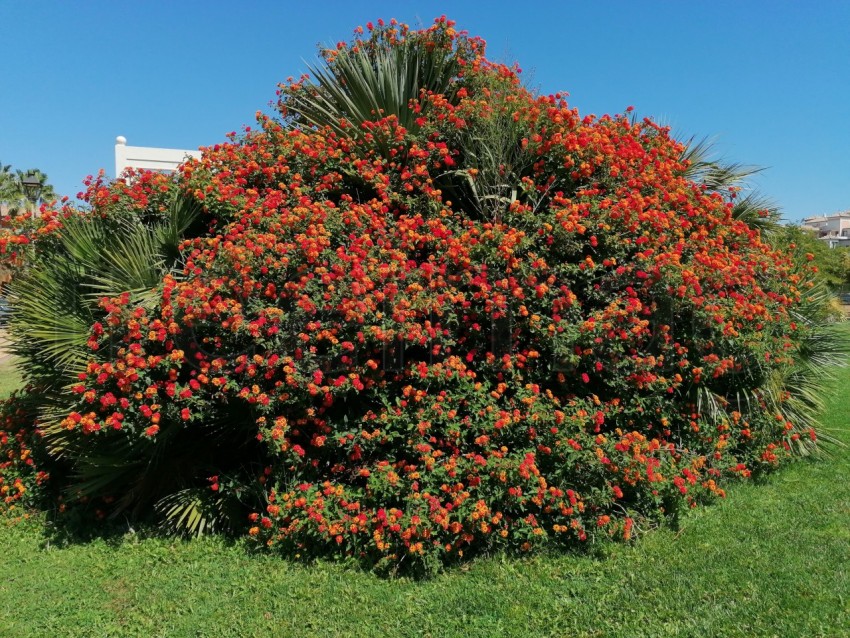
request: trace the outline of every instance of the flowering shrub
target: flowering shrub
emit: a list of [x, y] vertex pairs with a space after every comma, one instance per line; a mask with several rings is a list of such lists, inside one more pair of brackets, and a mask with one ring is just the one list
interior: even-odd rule
[[[257, 543], [295, 555], [331, 554], [386, 566], [431, 566], [496, 548], [525, 551], [544, 544], [565, 546], [599, 537], [630, 538], [638, 525], [723, 494], [723, 481], [772, 468], [816, 439], [815, 428], [793, 408], [792, 374], [815, 327], [803, 318], [812, 282], [753, 228], [733, 218], [731, 199], [688, 179], [685, 147], [654, 122], [624, 116], [582, 117], [559, 96], [537, 96], [521, 86], [517, 70], [486, 60], [482, 41], [465, 36], [444, 19], [422, 32], [384, 23], [324, 54], [330, 71], [351, 55], [380, 56], [404, 47], [450, 59], [451, 81], [442, 93], [422, 87], [410, 101], [406, 127], [392, 111], [320, 126], [308, 116], [309, 99], [330, 95], [304, 77], [280, 87], [281, 119], [259, 116], [259, 127], [208, 149], [171, 179], [144, 174], [132, 185], [91, 183], [89, 216], [158, 218], [174, 191], [203, 203], [202, 218], [181, 246], [182, 260], [144, 303], [130, 293], [102, 299], [89, 335], [90, 360], [76, 381], [66, 412], [46, 429], [79, 471], [111, 476], [86, 493], [141, 512], [155, 503], [174, 505], [175, 494], [187, 493], [226, 519], [232, 512]], [[120, 469], [100, 461], [107, 450], [121, 459]]]
[[0, 498], [0, 516], [15, 518], [26, 515], [29, 509], [37, 505], [40, 497], [40, 488], [46, 483], [48, 476], [46, 472], [37, 468], [32, 449], [40, 449], [40, 431], [33, 426], [34, 418], [32, 411], [25, 408], [26, 402], [19, 396], [0, 402]]

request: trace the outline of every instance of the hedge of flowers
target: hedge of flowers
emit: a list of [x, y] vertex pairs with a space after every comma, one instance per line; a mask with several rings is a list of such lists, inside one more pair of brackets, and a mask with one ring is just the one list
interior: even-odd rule
[[[143, 217], [157, 217], [173, 192], [203, 203], [202, 228], [182, 244], [182, 264], [156, 287], [154, 302], [141, 303], [132, 293], [103, 299], [89, 337], [90, 361], [73, 386], [66, 410], [52, 428], [63, 440], [64, 494], [75, 494], [74, 467], [96, 451], [120, 449], [139, 474], [151, 471], [151, 461], [180, 448], [154, 490], [158, 499], [179, 488], [238, 506], [240, 528], [260, 545], [294, 556], [333, 555], [382, 566], [428, 567], [500, 548], [519, 551], [632, 536], [639, 527], [721, 495], [726, 481], [772, 468], [791, 456], [792, 445], [817, 438], [812, 424], [793, 420], [767, 388], [795, 365], [810, 326], [798, 316], [812, 282], [732, 211], [732, 199], [689, 180], [683, 145], [648, 118], [580, 116], [561, 95], [539, 96], [522, 87], [518, 70], [486, 60], [484, 44], [441, 19], [423, 32], [383, 23], [325, 53], [328, 66], [353, 51], [421, 45], [442, 51], [459, 68], [449, 94], [424, 90], [408, 105], [415, 117], [403, 127], [397, 114], [375, 113], [370, 121], [321, 127], [301, 125], [292, 107], [315, 89], [305, 77], [280, 86], [280, 117], [258, 116], [258, 126], [208, 149], [170, 178], [145, 174], [131, 184], [93, 179], [86, 194], [91, 210], [48, 215], [53, 224], [40, 240], [46, 247], [62, 229], [62, 215], [114, 216], [128, 209]], [[134, 477], [107, 486], [97, 508], [138, 505], [142, 496], [126, 487]]]
[[49, 477], [46, 471], [40, 470], [32, 451], [40, 449], [40, 432], [36, 426], [33, 411], [26, 408], [19, 399], [13, 398], [0, 403], [0, 517], [16, 519], [27, 516], [30, 511], [41, 504], [41, 489], [46, 483]]

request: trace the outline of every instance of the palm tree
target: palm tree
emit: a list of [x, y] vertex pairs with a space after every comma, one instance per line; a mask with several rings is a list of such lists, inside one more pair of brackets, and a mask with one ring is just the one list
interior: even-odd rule
[[[765, 375], [755, 368], [741, 378], [743, 386], [727, 388], [721, 396], [702, 386], [696, 399], [699, 408], [718, 421], [729, 421], [729, 413], [734, 410], [745, 414], [750, 410], [762, 411], [766, 409], [784, 414], [793, 425], [793, 450], [802, 456], [824, 451], [807, 435], [810, 428], [816, 430], [819, 440], [834, 443], [839, 441], [819, 427], [818, 418], [823, 409], [824, 388], [832, 379], [831, 370], [838, 365], [845, 365], [850, 346], [846, 333], [833, 323], [827, 310], [831, 295], [822, 277], [815, 277], [793, 317], [801, 327], [796, 344], [794, 363]], [[681, 158], [687, 163], [685, 175], [709, 191], [729, 198], [731, 192], [746, 191], [748, 178], [760, 172], [762, 168], [734, 163], [726, 163], [713, 157], [711, 143], [706, 140], [695, 142], [690, 139]], [[781, 215], [778, 207], [755, 191], [750, 191], [742, 198], [732, 199], [732, 216], [757, 230], [779, 250], [787, 250], [783, 234], [779, 232]], [[755, 388], [751, 390], [753, 379], [760, 379]], [[800, 273], [805, 277], [812, 277], [811, 273]]]
[[[4, 165], [0, 162], [0, 204], [5, 208], [9, 215], [15, 216], [26, 210], [33, 212], [37, 209], [38, 201], [51, 201], [56, 199], [56, 194], [52, 186], [48, 182], [48, 176], [38, 169], [31, 169], [27, 171], [16, 170], [12, 172], [11, 165]], [[35, 178], [40, 185], [40, 191], [38, 199], [34, 201], [29, 198], [24, 187], [24, 182], [26, 178], [30, 179]]]
[[13, 167], [9, 164], [4, 164], [0, 161], [0, 184], [5, 184], [6, 180], [11, 179], [12, 175], [11, 169]]
[[[463, 85], [461, 70], [477, 53], [477, 45], [462, 37], [455, 37], [441, 23], [426, 31], [406, 33], [399, 42], [385, 29], [376, 29], [369, 40], [356, 42], [352, 45], [324, 52], [324, 65], [308, 67], [315, 80], [283, 87], [280, 109], [289, 125], [296, 128], [325, 128], [350, 139], [362, 140], [371, 134], [367, 150], [374, 150], [390, 161], [404, 160], [396, 155], [398, 140], [387, 140], [362, 124], [392, 115], [405, 130], [414, 132], [419, 129], [420, 116], [428, 107], [427, 93], [431, 92], [454, 104], [458, 103], [458, 91]], [[506, 88], [490, 77], [494, 116], [483, 118], [473, 131], [464, 130], [457, 133], [452, 145], [462, 154], [464, 170], [448, 170], [433, 178], [440, 189], [468, 215], [496, 221], [513, 201], [522, 196], [522, 179], [531, 169], [534, 159], [520, 144], [525, 131], [512, 117], [514, 108], [502, 102]]]
[[[692, 137], [686, 144], [686, 149], [680, 158], [688, 164], [685, 174], [689, 179], [704, 186], [708, 192], [718, 193], [729, 199], [734, 191], [732, 216], [767, 235], [771, 234], [778, 228], [780, 213], [776, 204], [756, 191], [747, 188], [747, 183], [750, 178], [762, 171], [762, 167], [746, 165], [738, 163], [727, 163], [715, 157], [712, 142], [706, 139], [695, 142]], [[745, 191], [746, 195], [742, 198], [736, 194], [740, 191]]]
[[62, 428], [61, 421], [70, 411], [74, 398], [71, 388], [93, 355], [87, 344], [93, 323], [104, 320], [105, 312], [99, 305], [99, 299], [130, 293], [132, 304], [149, 307], [157, 301], [156, 291], [167, 273], [178, 277], [182, 269], [180, 245], [201, 213], [199, 203], [178, 193], [163, 219], [145, 221], [135, 214], [118, 214], [109, 218], [80, 214], [64, 219], [58, 245], [29, 262], [9, 286], [11, 350], [20, 358], [25, 381], [38, 393], [38, 417], [46, 451], [55, 460], [68, 466], [74, 489], [89, 497], [118, 493], [125, 497], [124, 507], [133, 507], [164, 495], [157, 481], [178, 471], [152, 472], [153, 467], [185, 452], [166, 445], [144, 449], [118, 437], [81, 441]]
[[[76, 399], [71, 389], [94, 355], [87, 345], [93, 323], [105, 320], [99, 299], [130, 293], [131, 304], [151, 309], [159, 301], [158, 290], [166, 275], [180, 279], [183, 269], [180, 247], [183, 240], [194, 235], [202, 208], [193, 198], [177, 192], [164, 217], [144, 219], [133, 211], [117, 211], [110, 217], [80, 214], [64, 219], [58, 247], [29, 264], [10, 286], [12, 351], [24, 362], [24, 378], [37, 393], [36, 410], [44, 446], [53, 463], [51, 471], [59, 483], [66, 474], [65, 488], [74, 496], [93, 498], [118, 495], [111, 512], [144, 515], [156, 510], [168, 529], [192, 535], [230, 527], [244, 520], [246, 498], [256, 507], [261, 495], [244, 492], [217, 493], [197, 484], [210, 474], [210, 467], [226, 467], [231, 460], [233, 473], [245, 472], [257, 455], [243, 440], [255, 441], [255, 431], [244, 426], [246, 420], [223, 406], [219, 414], [205, 414], [205, 437], [181, 428], [164, 428], [155, 444], [143, 444], [131, 436], [78, 437], [61, 426]], [[115, 356], [111, 345], [98, 358]], [[256, 468], [250, 467], [249, 475], [255, 476]]]
[[[291, 126], [298, 128], [327, 128], [344, 137], [359, 139], [366, 136], [362, 124], [393, 115], [406, 130], [416, 130], [418, 114], [410, 107], [412, 102], [423, 106], [423, 92], [431, 91], [453, 101], [458, 88], [457, 82], [463, 58], [471, 55], [473, 49], [463, 37], [453, 40], [446, 30], [434, 29], [424, 32], [405, 33], [400, 42], [388, 31], [378, 29], [370, 39], [343, 48], [324, 51], [324, 65], [308, 67], [315, 79], [298, 85], [282, 87], [280, 110]], [[375, 140], [379, 151], [388, 157], [388, 140]]]
[[16, 176], [12, 171], [12, 166], [7, 164], [0, 163], [0, 207], [2, 207], [5, 213], [9, 206], [9, 202], [18, 202], [17, 193], [17, 189], [15, 181]]

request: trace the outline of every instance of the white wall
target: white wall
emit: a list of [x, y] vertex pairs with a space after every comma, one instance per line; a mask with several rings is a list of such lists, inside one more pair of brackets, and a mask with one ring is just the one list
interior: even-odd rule
[[200, 158], [200, 151], [147, 147], [128, 146], [126, 138], [118, 135], [115, 146], [115, 175], [117, 179], [126, 168], [133, 168], [164, 171], [173, 171], [189, 157]]

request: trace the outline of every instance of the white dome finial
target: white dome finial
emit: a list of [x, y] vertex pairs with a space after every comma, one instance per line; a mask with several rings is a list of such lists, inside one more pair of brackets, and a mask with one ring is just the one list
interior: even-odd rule
[[126, 145], [127, 141], [126, 137], [120, 135], [116, 137], [116, 145]]

